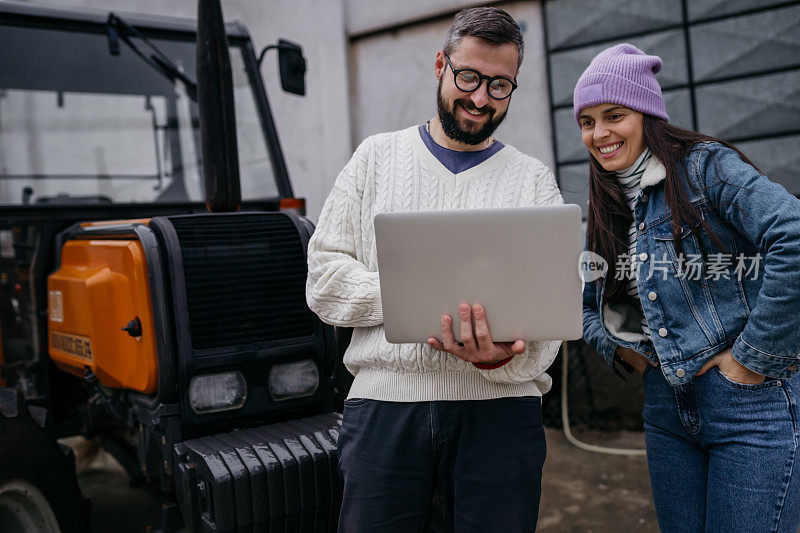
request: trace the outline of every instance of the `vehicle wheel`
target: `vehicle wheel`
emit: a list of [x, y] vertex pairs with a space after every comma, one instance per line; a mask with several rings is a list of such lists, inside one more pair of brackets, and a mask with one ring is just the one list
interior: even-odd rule
[[45, 409], [27, 406], [22, 395], [10, 389], [0, 389], [0, 531], [14, 533], [84, 532], [89, 530], [88, 503], [81, 495], [74, 467], [74, 457], [69, 447], [58, 444], [46, 422], [47, 413]]
[[45, 496], [33, 485], [24, 479], [20, 478], [14, 478], [6, 481], [0, 485], [0, 530], [14, 532], [18, 531], [31, 532], [56, 532], [60, 531], [55, 515]]

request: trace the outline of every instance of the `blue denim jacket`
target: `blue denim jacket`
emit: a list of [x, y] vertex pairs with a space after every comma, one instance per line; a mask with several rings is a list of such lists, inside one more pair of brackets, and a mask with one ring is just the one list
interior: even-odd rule
[[[670, 210], [664, 197], [663, 166], [653, 158], [642, 178], [642, 189], [633, 214], [639, 234], [635, 259], [639, 263], [638, 290], [642, 309], [649, 327], [651, 340], [635, 332], [636, 319], [631, 319], [614, 304], [603, 304], [603, 280], [585, 283], [583, 297], [583, 337], [612, 366], [617, 345], [633, 349], [655, 363], [660, 363], [666, 379], [673, 385], [688, 382], [711, 357], [732, 345], [732, 357], [754, 372], [774, 378], [790, 378], [800, 369], [800, 200], [741, 160], [736, 152], [717, 143], [700, 143], [686, 157], [687, 192], [691, 201], [726, 248], [720, 251], [702, 227], [684, 226], [681, 233], [684, 256], [678, 257], [674, 243]], [[701, 241], [706, 261], [701, 260]]]

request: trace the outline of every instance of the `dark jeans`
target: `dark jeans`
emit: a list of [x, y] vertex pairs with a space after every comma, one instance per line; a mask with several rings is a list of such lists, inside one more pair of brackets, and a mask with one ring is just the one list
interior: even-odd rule
[[769, 379], [763, 384], [745, 385], [732, 382], [715, 367], [684, 385], [673, 387], [669, 385], [658, 368], [649, 369], [644, 373], [645, 405], [643, 410], [648, 464], [659, 525], [662, 532], [736, 532], [749, 533], [774, 532], [797, 533], [800, 522], [800, 460], [798, 446], [800, 438], [800, 375], [784, 380]]
[[541, 475], [546, 453], [540, 397], [523, 397], [477, 401], [397, 403], [363, 399], [346, 400], [339, 441], [339, 469], [344, 481], [344, 495], [339, 524], [339, 532], [412, 532], [428, 530], [435, 510], [431, 505], [434, 491], [442, 496], [441, 504], [435, 506], [442, 517], [445, 531], [472, 532], [532, 532], [536, 527], [541, 487]]

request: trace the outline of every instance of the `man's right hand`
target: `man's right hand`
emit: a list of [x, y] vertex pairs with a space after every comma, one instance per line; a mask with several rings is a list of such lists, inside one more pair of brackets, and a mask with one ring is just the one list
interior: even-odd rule
[[640, 375], [642, 375], [648, 366], [656, 366], [656, 365], [637, 352], [629, 348], [618, 346], [616, 349], [615, 354], [617, 358], [631, 366]]
[[[452, 318], [448, 315], [443, 315], [441, 321], [442, 341], [432, 337], [427, 340], [429, 345], [437, 350], [448, 352], [468, 362], [475, 364], [487, 364], [504, 363], [508, 361], [514, 356], [522, 353], [527, 349], [524, 340], [517, 340], [513, 342], [499, 342], [495, 343], [492, 339], [487, 322], [485, 309], [482, 305], [476, 304], [472, 307], [466, 303], [462, 303], [459, 307], [461, 343], [455, 342], [452, 326]], [[473, 329], [473, 316], [474, 318], [474, 332]]]

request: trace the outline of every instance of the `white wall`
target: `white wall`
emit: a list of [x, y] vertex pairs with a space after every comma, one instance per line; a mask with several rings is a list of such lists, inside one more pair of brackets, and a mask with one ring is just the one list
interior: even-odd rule
[[424, 19], [455, 12], [466, 7], [491, 4], [497, 0], [405, 0], [400, 2], [393, 0], [345, 0], [345, 21], [347, 33], [351, 36], [383, 29]]
[[[308, 65], [306, 96], [300, 97], [282, 92], [278, 78], [276, 52], [270, 52], [262, 65], [262, 72], [279, 135], [296, 196], [306, 197], [309, 217], [316, 220], [337, 172], [347, 161], [351, 152], [343, 0], [221, 0], [225, 21], [241, 21], [249, 29], [256, 51], [283, 38], [302, 44]], [[170, 16], [196, 19], [197, 0], [50, 0], [46, 2], [30, 2], [40, 5], [75, 6], [134, 13]]]

